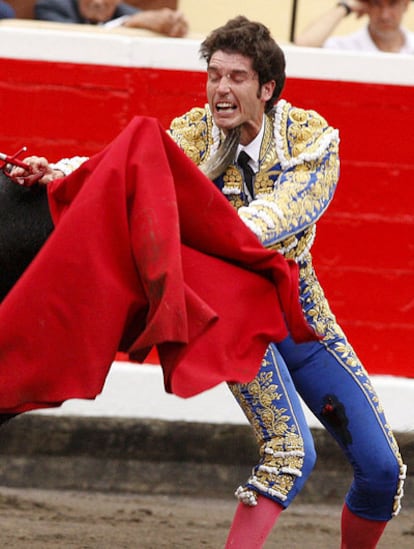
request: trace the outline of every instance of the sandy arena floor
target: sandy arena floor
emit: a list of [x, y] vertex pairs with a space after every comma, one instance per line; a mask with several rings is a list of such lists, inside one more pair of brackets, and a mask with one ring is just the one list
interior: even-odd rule
[[[94, 549], [218, 549], [223, 547], [235, 506], [235, 501], [164, 496], [125, 495], [93, 493], [0, 488], [0, 547], [10, 549], [20, 548], [41, 549], [53, 548]], [[266, 549], [336, 549], [339, 545], [339, 520], [340, 510], [338, 506], [319, 506], [295, 504], [285, 513], [266, 544]], [[379, 545], [379, 549], [412, 549], [414, 545], [414, 509], [407, 509], [391, 522]]]

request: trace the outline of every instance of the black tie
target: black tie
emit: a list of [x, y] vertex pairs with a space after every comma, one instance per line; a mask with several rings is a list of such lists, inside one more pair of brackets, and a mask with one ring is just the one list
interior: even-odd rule
[[237, 162], [243, 172], [244, 180], [247, 187], [252, 198], [254, 197], [253, 188], [253, 184], [254, 172], [249, 164], [250, 156], [246, 152], [242, 150], [238, 156]]

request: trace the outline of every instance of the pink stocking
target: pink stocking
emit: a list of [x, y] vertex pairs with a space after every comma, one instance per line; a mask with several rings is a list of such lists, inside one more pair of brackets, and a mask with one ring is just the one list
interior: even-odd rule
[[278, 518], [283, 509], [281, 505], [266, 497], [258, 496], [257, 506], [249, 506], [243, 503], [239, 503], [231, 527], [227, 540], [225, 549], [261, 549]]
[[342, 513], [342, 520], [341, 524], [342, 530], [342, 536], [341, 549], [375, 549], [387, 523], [386, 521], [377, 521], [366, 519], [359, 517], [350, 511], [348, 507], [344, 505]]

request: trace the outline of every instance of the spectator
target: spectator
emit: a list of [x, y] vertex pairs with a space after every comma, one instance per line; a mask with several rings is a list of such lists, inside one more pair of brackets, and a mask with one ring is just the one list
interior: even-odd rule
[[172, 37], [184, 37], [188, 31], [188, 24], [183, 14], [179, 11], [166, 8], [153, 10], [140, 10], [119, 0], [65, 0], [38, 0], [35, 5], [35, 19], [78, 24], [96, 24], [110, 27], [121, 26], [132, 28], [145, 29]]
[[13, 8], [6, 2], [2, 0], [0, 0], [0, 19], [13, 18], [15, 17], [15, 12]]
[[[331, 48], [331, 49], [399, 53], [414, 53], [414, 33], [410, 32], [402, 26], [402, 20], [409, 6], [410, 0], [346, 0], [338, 3], [310, 25], [294, 40], [295, 44], [301, 46]], [[354, 33], [343, 36], [330, 36], [343, 19], [351, 15], [355, 14], [357, 18], [368, 15], [368, 25]]]

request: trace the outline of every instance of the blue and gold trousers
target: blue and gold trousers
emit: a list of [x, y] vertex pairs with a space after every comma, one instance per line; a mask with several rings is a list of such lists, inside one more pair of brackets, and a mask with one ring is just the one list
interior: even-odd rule
[[351, 511], [364, 518], [383, 521], [388, 520], [399, 511], [405, 475], [405, 468], [396, 442], [368, 376], [346, 339], [327, 344], [326, 340], [297, 344], [289, 337], [277, 345], [270, 345], [266, 353], [256, 378], [247, 384], [228, 384], [231, 390], [252, 426], [259, 446], [260, 458], [246, 484], [237, 490], [236, 496], [247, 505], [255, 505], [258, 494], [271, 498], [286, 508], [302, 488], [312, 470], [316, 459], [313, 440], [305, 419], [297, 393], [338, 443], [353, 468], [354, 479], [346, 497], [346, 502]]

